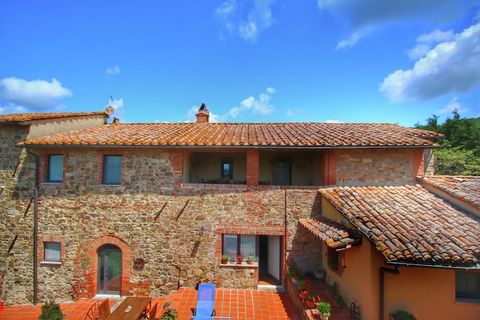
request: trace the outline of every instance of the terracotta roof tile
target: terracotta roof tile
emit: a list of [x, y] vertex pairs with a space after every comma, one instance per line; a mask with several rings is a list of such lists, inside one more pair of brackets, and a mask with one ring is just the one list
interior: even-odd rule
[[430, 139], [434, 136], [441, 137], [432, 132], [402, 127], [397, 125], [389, 124], [365, 123], [143, 123], [139, 124], [119, 124], [63, 133], [45, 137], [28, 140], [25, 144], [36, 145], [94, 145], [143, 146], [219, 146], [236, 147], [240, 146], [305, 147], [353, 147], [368, 146], [372, 147], [393, 146], [415, 146], [428, 147], [437, 145]]
[[428, 176], [418, 180], [422, 181], [421, 182], [434, 187], [442, 191], [447, 193], [456, 198], [466, 202], [470, 204], [480, 210], [480, 176]]
[[334, 249], [345, 248], [350, 246], [358, 241], [360, 237], [358, 236], [357, 232], [347, 228], [341, 224], [334, 222], [327, 218], [323, 217], [320, 217], [316, 219], [300, 219], [299, 224], [311, 232], [315, 236], [326, 243], [330, 247]]
[[376, 247], [385, 257], [387, 261], [405, 262], [423, 264], [437, 264], [446, 266], [459, 265], [474, 265], [479, 263], [480, 257], [480, 219], [451, 205], [450, 203], [435, 195], [419, 185], [407, 186], [369, 187], [341, 187], [321, 189], [321, 194], [373, 243]]
[[106, 114], [103, 112], [65, 112], [61, 113], [30, 113], [12, 114], [8, 114], [0, 115], [0, 124], [20, 123], [39, 120], [55, 119], [64, 118], [85, 116], [102, 115]]

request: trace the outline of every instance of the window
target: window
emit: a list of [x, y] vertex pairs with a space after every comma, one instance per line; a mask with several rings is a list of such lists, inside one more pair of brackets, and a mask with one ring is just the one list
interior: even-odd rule
[[48, 157], [47, 178], [47, 182], [62, 182], [63, 178], [63, 168], [64, 156], [62, 155], [49, 155]]
[[121, 185], [121, 177], [122, 155], [104, 155], [103, 178], [103, 184], [114, 185]]
[[222, 179], [233, 179], [233, 161], [228, 161], [224, 160], [221, 164], [221, 175]]
[[252, 235], [242, 235], [240, 239], [240, 255], [244, 257], [252, 256], [256, 256], [256, 236]]
[[456, 300], [475, 300], [480, 303], [480, 272], [464, 271], [456, 271]]
[[289, 160], [276, 160], [273, 164], [273, 184], [276, 185], [291, 185], [291, 164]]
[[340, 254], [335, 250], [329, 248], [328, 250], [327, 257], [327, 262], [329, 267], [332, 271], [339, 272], [340, 270]]
[[245, 258], [249, 256], [256, 256], [256, 252], [257, 238], [255, 235], [239, 235], [223, 234], [223, 255], [227, 255], [229, 257], [235, 257], [240, 255]]
[[47, 262], [60, 262], [60, 254], [61, 246], [60, 242], [44, 242], [44, 261]]

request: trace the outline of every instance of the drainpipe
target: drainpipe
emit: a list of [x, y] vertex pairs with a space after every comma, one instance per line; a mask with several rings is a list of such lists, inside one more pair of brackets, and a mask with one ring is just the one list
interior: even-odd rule
[[35, 183], [33, 191], [34, 195], [34, 200], [33, 205], [34, 203], [33, 226], [33, 303], [35, 306], [38, 302], [38, 256], [37, 252], [38, 246], [38, 208], [39, 186], [40, 181], [39, 172], [39, 158], [36, 154], [32, 154], [35, 158]]
[[288, 224], [287, 209], [287, 189], [285, 189], [284, 198], [284, 261], [285, 259], [284, 264], [282, 279], [284, 279], [285, 284], [284, 282], [286, 288], [286, 278], [287, 260], [287, 239], [288, 227], [287, 222]]
[[379, 320], [383, 320], [384, 318], [384, 306], [385, 302], [384, 291], [384, 285], [385, 287], [384, 278], [385, 272], [388, 273], [396, 275], [400, 274], [400, 268], [397, 266], [395, 266], [394, 269], [390, 269], [385, 267], [380, 267], [379, 270]]

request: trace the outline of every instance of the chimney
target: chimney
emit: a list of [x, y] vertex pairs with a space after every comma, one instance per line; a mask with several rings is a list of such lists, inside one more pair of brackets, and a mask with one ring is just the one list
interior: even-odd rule
[[208, 123], [209, 121], [209, 112], [207, 107], [205, 103], [202, 103], [196, 115], [196, 122], [199, 123]]

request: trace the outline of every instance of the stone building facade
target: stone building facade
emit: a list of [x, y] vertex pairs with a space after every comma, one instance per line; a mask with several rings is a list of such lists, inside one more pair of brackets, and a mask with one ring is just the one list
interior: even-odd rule
[[[416, 176], [423, 175], [425, 146], [393, 149], [317, 149], [319, 161], [315, 170], [319, 172], [319, 186], [288, 186], [260, 185], [260, 154], [256, 148], [233, 149], [226, 152], [241, 152], [246, 160], [245, 184], [224, 184], [190, 183], [185, 178], [191, 148], [132, 148], [123, 146], [35, 145], [21, 145], [28, 139], [72, 130], [103, 126], [104, 116], [92, 115], [78, 118], [70, 117], [58, 120], [30, 120], [29, 124], [0, 124], [0, 177], [3, 189], [0, 199], [0, 270], [6, 271], [0, 298], [10, 304], [32, 303], [35, 286], [39, 302], [51, 297], [61, 301], [94, 296], [98, 293], [99, 248], [107, 244], [115, 246], [122, 252], [120, 295], [162, 295], [181, 286], [193, 286], [199, 281], [211, 281], [222, 287], [256, 289], [258, 284], [259, 265], [222, 264], [222, 239], [225, 234], [231, 234], [279, 237], [281, 250], [279, 254], [280, 282], [284, 284], [287, 263], [294, 262], [305, 270], [314, 269], [316, 262], [303, 252], [320, 252], [319, 245], [297, 230], [298, 220], [321, 215], [321, 198], [318, 189], [328, 185], [402, 184], [414, 182]], [[103, 157], [110, 154], [122, 156], [121, 184], [117, 185], [102, 185]], [[33, 213], [32, 192], [37, 180], [39, 189], [38, 210], [37, 285], [33, 279]], [[63, 182], [51, 183], [46, 181], [48, 158], [52, 154], [63, 154]], [[43, 245], [48, 242], [61, 243], [60, 264], [43, 263], [45, 251]], [[50, 121], [52, 132], [47, 128]]]

